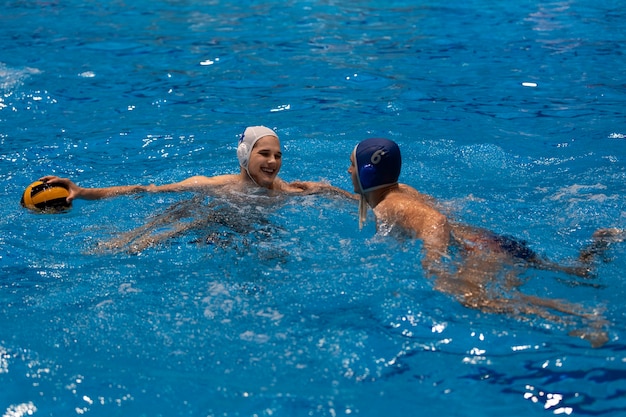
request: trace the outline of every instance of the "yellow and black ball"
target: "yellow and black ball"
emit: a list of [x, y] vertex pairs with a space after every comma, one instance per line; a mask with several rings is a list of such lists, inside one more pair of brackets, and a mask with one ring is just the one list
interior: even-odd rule
[[23, 207], [40, 212], [51, 212], [53, 213], [66, 211], [71, 208], [71, 203], [67, 203], [66, 199], [70, 192], [63, 186], [59, 184], [50, 184], [40, 181], [36, 181], [31, 184], [25, 189], [20, 202]]

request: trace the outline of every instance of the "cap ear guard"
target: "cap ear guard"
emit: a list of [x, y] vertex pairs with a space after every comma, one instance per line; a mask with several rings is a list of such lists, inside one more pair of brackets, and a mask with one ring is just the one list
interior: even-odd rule
[[240, 166], [247, 168], [248, 164], [249, 153], [247, 144], [244, 142], [240, 141], [240, 142], [237, 148], [237, 157], [239, 161]]
[[272, 130], [264, 126], [251, 126], [246, 128], [240, 137], [238, 142], [237, 155], [240, 166], [247, 170], [251, 152], [258, 140], [266, 136], [272, 136], [278, 138], [277, 134]]
[[374, 186], [377, 174], [375, 166], [371, 164], [367, 164], [359, 168], [359, 173], [358, 177], [362, 192], [363, 191], [368, 190]]

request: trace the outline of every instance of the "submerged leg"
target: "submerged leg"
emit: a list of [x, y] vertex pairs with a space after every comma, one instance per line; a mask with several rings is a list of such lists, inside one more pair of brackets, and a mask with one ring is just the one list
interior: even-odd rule
[[188, 231], [205, 227], [207, 224], [207, 220], [197, 220], [195, 221], [175, 224], [172, 229], [156, 234], [147, 234], [133, 240], [128, 246], [126, 250], [132, 254], [138, 253], [148, 248], [178, 236]]
[[489, 295], [461, 300], [466, 307], [478, 309], [487, 313], [494, 313], [505, 314], [515, 318], [526, 318], [534, 316], [566, 327], [573, 328], [568, 334], [588, 341], [594, 348], [603, 346], [609, 339], [606, 329], [608, 322], [600, 313], [593, 311], [586, 311], [583, 306], [556, 299], [550, 299], [529, 295], [515, 291], [506, 297]]
[[[200, 198], [196, 197], [191, 199], [176, 203], [169, 207], [162, 213], [149, 222], [117, 237], [104, 242], [99, 242], [97, 248], [93, 251], [100, 252], [121, 250], [125, 248], [132, 253], [136, 253], [150, 246], [176, 236], [188, 230], [202, 226], [208, 220], [192, 219], [195, 217], [200, 217], [197, 212], [202, 212], [201, 207], [205, 210], [211, 209], [211, 205], [203, 207], [203, 203]], [[156, 234], [154, 232], [159, 229], [164, 227], [169, 227], [172, 229]], [[193, 220], [186, 222], [180, 222], [187, 217]]]
[[242, 207], [215, 201], [205, 204], [202, 198], [197, 197], [173, 205], [146, 224], [123, 234], [116, 238], [99, 243], [95, 251], [126, 251], [130, 253], [136, 253], [180, 235], [193, 230], [211, 229], [205, 243], [215, 243], [221, 240], [220, 234], [216, 229], [224, 228], [238, 235], [248, 235], [255, 231], [256, 225], [269, 223], [265, 216], [253, 207]]
[[613, 243], [623, 242], [626, 238], [626, 229], [609, 228], [607, 229], [598, 229], [592, 236], [592, 242], [582, 249], [577, 260], [578, 265], [562, 265], [537, 256], [528, 260], [529, 264], [536, 269], [560, 272], [570, 275], [586, 278], [591, 278], [593, 275], [593, 263], [599, 259], [606, 263], [610, 260], [606, 257], [606, 252]]
[[581, 305], [561, 300], [523, 294], [518, 288], [525, 282], [518, 274], [525, 268], [519, 264], [511, 265], [510, 258], [498, 250], [498, 252], [465, 252], [460, 265], [449, 274], [438, 275], [435, 283], [437, 289], [455, 296], [464, 306], [486, 312], [505, 314], [516, 318], [526, 319], [533, 316], [573, 329], [571, 335], [588, 340], [593, 347], [600, 347], [609, 340], [605, 329], [608, 323], [597, 311], [590, 310]]
[[[522, 312], [525, 314], [536, 315], [554, 322], [576, 327], [567, 334], [586, 340], [595, 348], [603, 346], [609, 339], [606, 329], [608, 322], [600, 313], [593, 311], [585, 311], [582, 306], [561, 300], [551, 299], [547, 299], [535, 296], [526, 295], [519, 293], [518, 298], [523, 304]], [[552, 314], [551, 311], [558, 312], [566, 315], [565, 316]], [[571, 320], [576, 317], [582, 319], [583, 322]]]
[[591, 273], [591, 269], [588, 263], [573, 265], [563, 265], [549, 260], [541, 256], [531, 249], [525, 241], [511, 236], [498, 234], [489, 230], [463, 225], [454, 224], [453, 235], [460, 244], [460, 246], [470, 250], [467, 252], [477, 252], [486, 257], [493, 257], [508, 258], [508, 263], [515, 264], [526, 268], [530, 267], [535, 269], [561, 272], [571, 275], [582, 277], [588, 277]]
[[136, 230], [129, 232], [121, 237], [104, 242], [99, 243], [97, 249], [101, 251], [108, 251], [125, 250], [132, 254], [138, 253], [145, 249], [180, 235], [190, 230], [202, 228], [208, 222], [204, 220], [197, 220], [189, 222], [180, 222], [172, 225], [170, 229], [159, 233], [153, 233], [155, 229], [145, 229], [142, 226], [140, 231]]
[[592, 278], [592, 269], [590, 265], [583, 265], [571, 266], [559, 264], [558, 263], [543, 259], [535, 261], [530, 264], [533, 268], [540, 270], [550, 271], [557, 272], [562, 272], [566, 274], [575, 276], [583, 278]]

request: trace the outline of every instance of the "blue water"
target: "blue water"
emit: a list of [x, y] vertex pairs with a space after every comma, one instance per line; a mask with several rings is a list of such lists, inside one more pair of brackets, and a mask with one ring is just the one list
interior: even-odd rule
[[194, 231], [137, 254], [98, 251], [99, 244], [140, 226], [192, 195], [146, 195], [92, 202], [77, 201], [69, 214], [38, 216], [19, 207], [19, 196], [28, 184], [46, 173], [69, 177], [84, 186], [166, 183], [192, 176], [236, 172], [235, 140], [246, 125], [263, 124], [277, 129], [284, 147], [283, 179], [324, 180], [350, 191], [348, 154], [359, 140], [372, 136], [386, 136], [400, 143], [404, 159], [402, 181], [436, 197], [456, 219], [528, 240], [533, 249], [560, 262], [572, 258], [598, 227], [626, 227], [625, 4], [620, 1], [590, 0], [551, 1], [279, 1], [249, 2], [141, 1], [66, 1], [4, 1], [0, 18], [0, 152], [2, 183], [0, 218], [0, 416], [186, 416], [546, 416], [622, 416], [626, 411], [626, 317], [625, 298], [626, 243], [612, 246], [594, 281], [584, 282], [556, 273], [529, 271], [524, 293], [573, 301], [602, 312], [608, 321], [609, 343], [598, 349], [568, 334], [569, 329], [546, 321], [483, 313], [463, 307], [423, 278], [419, 260], [420, 243], [375, 236], [372, 219], [359, 233], [355, 204], [312, 195], [278, 200], [252, 199], [260, 214], [238, 234], [224, 230], [220, 244], [205, 244], [206, 232]]

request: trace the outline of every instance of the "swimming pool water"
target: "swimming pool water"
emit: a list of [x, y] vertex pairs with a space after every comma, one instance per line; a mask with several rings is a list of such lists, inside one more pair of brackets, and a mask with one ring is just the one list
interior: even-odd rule
[[580, 303], [603, 312], [609, 323], [609, 343], [598, 349], [566, 333], [570, 329], [537, 319], [525, 320], [466, 309], [422, 277], [418, 243], [374, 235], [373, 219], [359, 232], [355, 204], [312, 195], [268, 201], [263, 195], [251, 198], [252, 214], [236, 221], [241, 231], [217, 230], [221, 239], [206, 244], [212, 230], [194, 231], [137, 254], [101, 250], [99, 244], [138, 227], [193, 196], [168, 194], [125, 197], [95, 202], [77, 201], [70, 212], [56, 216], [32, 214], [19, 207], [19, 196], [28, 184], [46, 173], [67, 176], [84, 186], [174, 182], [190, 176], [236, 172], [235, 142], [246, 125], [263, 124], [277, 129], [284, 148], [283, 179], [325, 180], [350, 191], [348, 155], [358, 141], [371, 136], [386, 136], [400, 143], [404, 164], [401, 180], [439, 199], [455, 218], [527, 240], [533, 249], [561, 262], [572, 258], [598, 227], [625, 227], [626, 127], [624, 69], [624, 4], [602, 0], [536, 1], [271, 1], [258, 2], [188, 1], [4, 1], [0, 21], [0, 156], [4, 191], [0, 197], [0, 412], [3, 416], [116, 415], [175, 416], [312, 416], [362, 415], [525, 416], [561, 415], [613, 417], [626, 413], [624, 276], [626, 244], [615, 244], [592, 282], [557, 274], [532, 270], [523, 292]]

